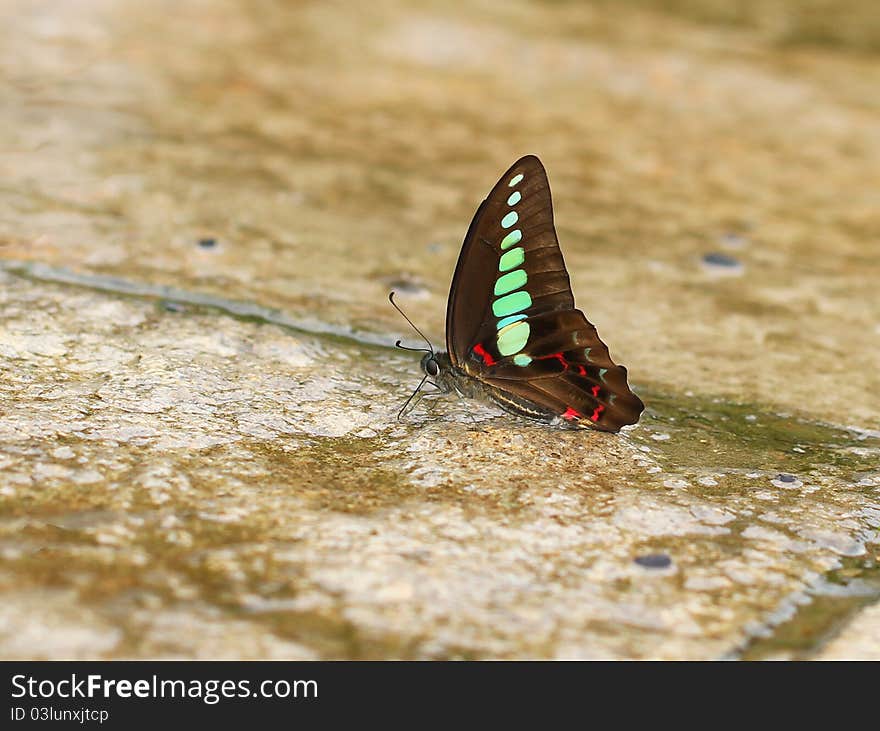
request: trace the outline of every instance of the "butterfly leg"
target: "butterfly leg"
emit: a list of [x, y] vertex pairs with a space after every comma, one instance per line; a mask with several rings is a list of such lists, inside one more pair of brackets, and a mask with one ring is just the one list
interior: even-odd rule
[[472, 423], [468, 430], [474, 430], [482, 432], [484, 431], [479, 422], [475, 418], [471, 410], [467, 409], [468, 401], [464, 395], [457, 388], [453, 388], [452, 390], [458, 398], [464, 405], [467, 411], [467, 414]]
[[433, 412], [433, 411], [441, 397], [445, 396], [448, 392], [433, 382], [429, 381], [427, 382], [438, 390], [434, 391], [428, 392], [422, 392], [419, 397], [419, 402], [423, 399], [430, 399], [432, 403], [429, 410]]
[[[438, 397], [443, 396], [447, 393], [444, 389], [434, 382], [429, 380], [424, 380], [418, 389], [413, 394], [404, 406], [399, 413], [398, 419], [405, 417], [414, 410], [420, 404], [423, 399], [428, 398], [434, 400]], [[423, 389], [425, 385], [430, 385], [436, 389], [436, 391], [425, 392]], [[431, 408], [432, 411], [436, 404], [436, 400]]]

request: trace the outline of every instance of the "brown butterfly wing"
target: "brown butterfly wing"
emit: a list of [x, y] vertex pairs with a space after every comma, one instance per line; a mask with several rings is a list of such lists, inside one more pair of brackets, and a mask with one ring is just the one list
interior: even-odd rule
[[[532, 360], [525, 368], [513, 364], [511, 357], [500, 357], [494, 365], [487, 366], [481, 357], [474, 372], [480, 380], [505, 392], [512, 393], [572, 423], [610, 431], [618, 431], [622, 426], [637, 423], [645, 405], [628, 387], [626, 368], [615, 364], [593, 325], [588, 322], [580, 310], [548, 313], [530, 319], [531, 337], [523, 352]], [[498, 350], [494, 349], [488, 351], [490, 360]], [[524, 379], [522, 370], [528, 370], [528, 377]]]
[[526, 156], [517, 161], [500, 179], [476, 213], [466, 236], [452, 282], [447, 310], [447, 345], [453, 365], [492, 387], [525, 400], [545, 414], [559, 416], [575, 424], [616, 432], [623, 425], [636, 423], [644, 406], [627, 385], [626, 370], [612, 361], [594, 326], [575, 308], [569, 280], [554, 227], [550, 186], [543, 166], [536, 156]]
[[[465, 361], [473, 346], [495, 333], [495, 321], [492, 311], [493, 288], [497, 279], [499, 260], [503, 253], [499, 245], [511, 231], [520, 230], [522, 238], [518, 246], [523, 247], [529, 279], [529, 290], [533, 303], [530, 314], [573, 308], [574, 302], [567, 273], [555, 232], [549, 183], [543, 165], [537, 157], [530, 155], [519, 159], [501, 178], [477, 210], [465, 238], [453, 278], [448, 301], [446, 327], [447, 349], [454, 365], [458, 366]], [[520, 192], [520, 201], [516, 206], [518, 222], [509, 228], [502, 227], [502, 219], [513, 208], [506, 203], [514, 192]], [[524, 176], [518, 185], [510, 187], [509, 182], [520, 175]]]

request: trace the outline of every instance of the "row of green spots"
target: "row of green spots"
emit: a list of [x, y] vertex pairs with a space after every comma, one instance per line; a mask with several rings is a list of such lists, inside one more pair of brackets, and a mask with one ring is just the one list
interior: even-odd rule
[[[501, 240], [501, 249], [506, 252], [501, 256], [498, 267], [500, 275], [496, 281], [494, 289], [495, 300], [492, 306], [493, 314], [499, 318], [497, 325], [497, 345], [499, 353], [503, 356], [514, 355], [514, 363], [519, 366], [526, 366], [532, 361], [528, 355], [520, 353], [527, 343], [530, 333], [530, 327], [525, 314], [518, 314], [532, 305], [532, 300], [528, 292], [520, 289], [526, 285], [528, 279], [526, 271], [522, 267], [525, 259], [524, 248], [520, 246], [512, 248], [522, 240], [522, 233], [520, 229], [513, 229]], [[501, 220], [501, 227], [508, 230], [519, 221], [518, 212], [510, 210]], [[515, 189], [507, 199], [508, 206], [514, 206], [522, 200], [521, 192]], [[517, 174], [508, 182], [508, 187], [514, 187], [525, 178], [522, 174]]]
[[512, 314], [520, 312], [531, 306], [532, 302], [531, 298], [528, 292], [522, 291], [517, 291], [502, 297], [494, 301], [492, 306], [493, 314], [497, 317], [505, 317]]
[[501, 224], [503, 228], [507, 229], [514, 225], [518, 220], [518, 215], [515, 211], [511, 211], [502, 218]]
[[497, 339], [498, 351], [503, 355], [512, 355], [518, 353], [527, 343], [530, 333], [530, 327], [526, 321], [520, 321], [507, 326], [498, 332]]
[[522, 232], [518, 228], [509, 233], [502, 239], [501, 244], [502, 250], [505, 250], [521, 241], [522, 237]]
[[494, 291], [494, 296], [500, 296], [518, 289], [525, 285], [527, 281], [527, 275], [524, 269], [518, 269], [503, 275], [496, 280]]
[[499, 272], [507, 272], [518, 267], [524, 263], [524, 251], [523, 247], [517, 247], [508, 251], [501, 256], [499, 263]]
[[511, 323], [527, 319], [527, 316], [523, 314], [518, 314], [505, 317], [497, 322], [496, 328], [500, 330]]

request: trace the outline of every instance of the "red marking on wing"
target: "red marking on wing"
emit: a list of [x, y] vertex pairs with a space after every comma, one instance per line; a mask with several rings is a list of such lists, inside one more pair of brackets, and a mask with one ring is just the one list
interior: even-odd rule
[[566, 411], [562, 414], [562, 418], [564, 418], [568, 420], [572, 420], [578, 418], [582, 418], [582, 414], [570, 407], [568, 407]]
[[566, 371], [569, 366], [569, 364], [561, 352], [557, 352], [559, 353], [554, 353], [538, 358], [539, 360], [548, 359], [558, 359], [563, 366]]
[[600, 404], [594, 411], [591, 417], [590, 417], [592, 421], [596, 422], [599, 418], [600, 414], [605, 410], [605, 406]]
[[579, 374], [581, 376], [586, 376], [586, 370], [584, 366], [580, 364], [578, 364]]
[[598, 385], [594, 385], [592, 389], [592, 394], [594, 398], [598, 398], [598, 395], [600, 390], [600, 386]]
[[473, 347], [473, 352], [481, 358], [486, 366], [491, 366], [496, 364], [495, 360], [485, 349], [482, 344], [478, 344]]

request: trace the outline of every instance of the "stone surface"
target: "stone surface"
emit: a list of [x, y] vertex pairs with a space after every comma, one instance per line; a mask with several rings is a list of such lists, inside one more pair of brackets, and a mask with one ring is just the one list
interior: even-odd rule
[[830, 642], [819, 655], [820, 659], [839, 660], [875, 660], [880, 657], [880, 605], [874, 604], [855, 619], [843, 634]]
[[[853, 644], [875, 632], [880, 511], [880, 322], [877, 194], [880, 184], [880, 77], [869, 23], [838, 28], [820, 44], [785, 1], [771, 29], [752, 6], [737, 25], [682, 3], [663, 13], [651, 2], [581, 4], [407, 5], [390, 0], [369, 7], [193, 0], [173, 3], [174, 13], [108, 0], [46, 5], [10, 0], [0, 32], [0, 74], [8, 86], [0, 110], [0, 657], [278, 657], [305, 658], [878, 656], [873, 644]], [[454, 399], [422, 401], [404, 423], [394, 417], [419, 376], [416, 358], [389, 347], [407, 328], [384, 299], [393, 286], [410, 315], [440, 342], [446, 292], [460, 241], [477, 203], [510, 161], [529, 151], [540, 155], [549, 169], [560, 236], [577, 298], [649, 407], [640, 424], [618, 436], [548, 429]], [[702, 261], [719, 246], [742, 266], [735, 277]]]

